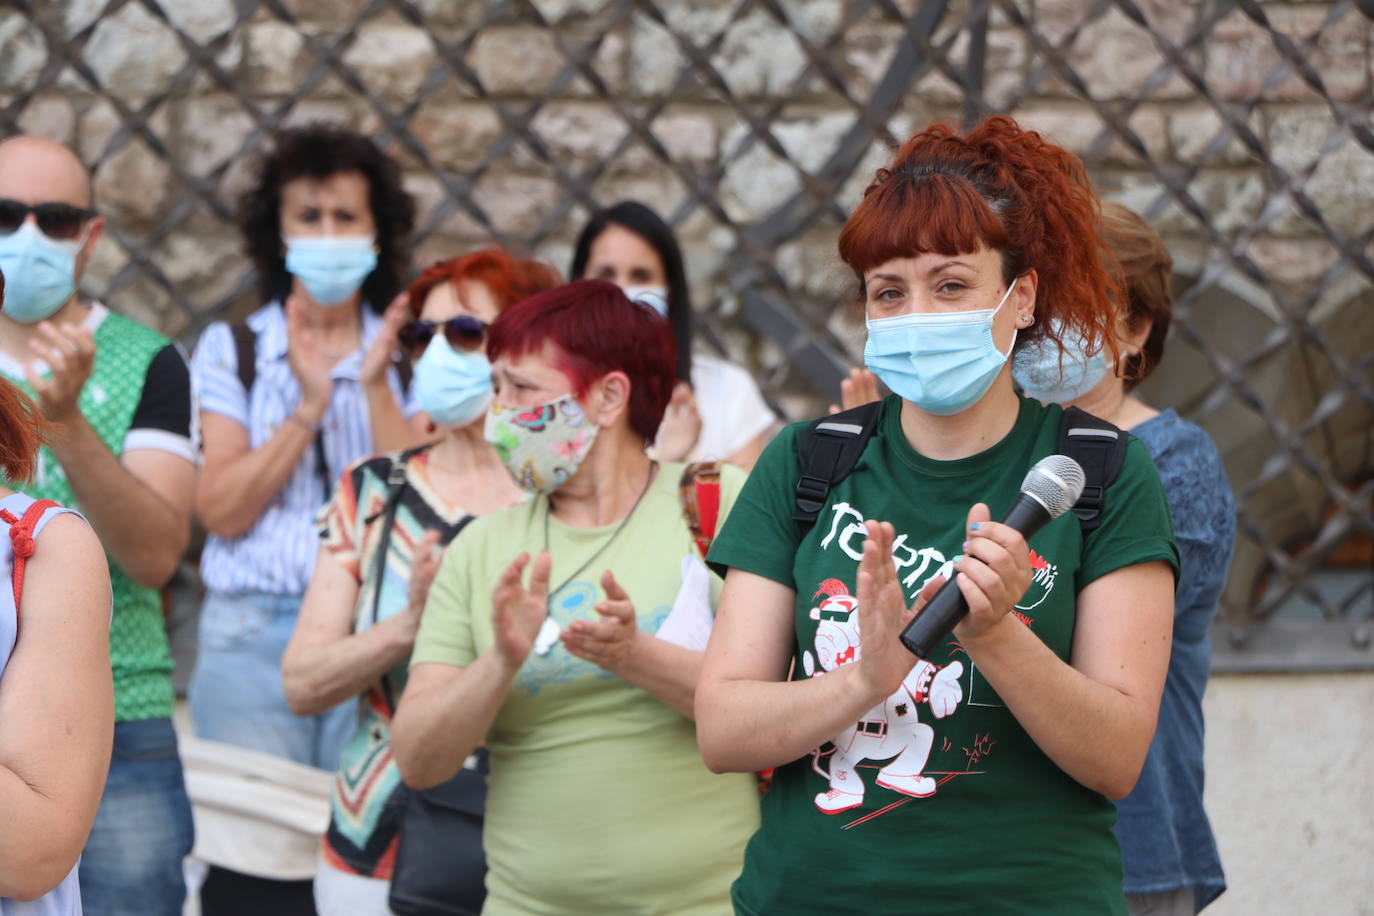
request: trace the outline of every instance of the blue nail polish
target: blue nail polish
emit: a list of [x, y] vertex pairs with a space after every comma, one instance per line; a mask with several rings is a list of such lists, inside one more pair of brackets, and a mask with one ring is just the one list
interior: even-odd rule
[[969, 526], [971, 531], [978, 531], [980, 526], [979, 523], [973, 523]]

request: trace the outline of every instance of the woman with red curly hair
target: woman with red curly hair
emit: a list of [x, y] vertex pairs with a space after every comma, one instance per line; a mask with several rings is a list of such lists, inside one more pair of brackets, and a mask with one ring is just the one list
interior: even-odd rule
[[[809, 913], [841, 907], [871, 913], [1125, 913], [1112, 799], [1130, 792], [1153, 734], [1168, 653], [1176, 554], [1160, 480], [1143, 445], [1132, 439], [1094, 530], [1087, 534], [1072, 512], [1050, 522], [1029, 540], [997, 521], [1013, 504], [1029, 467], [1056, 451], [1062, 410], [1016, 394], [1008, 358], [1017, 347], [1047, 335], [1072, 332], [1115, 349], [1117, 286], [1098, 251], [1098, 204], [1077, 158], [999, 116], [961, 134], [939, 125], [913, 136], [877, 176], [840, 234], [839, 253], [856, 274], [869, 329], [864, 361], [891, 390], [855, 470], [832, 487], [811, 527], [793, 520], [800, 474], [796, 450], [804, 424], [792, 425], [763, 455], [709, 556], [729, 571], [696, 697], [699, 745], [713, 771], [778, 770], [732, 895], [737, 914]], [[951, 576], [970, 612], [927, 659], [910, 654], [898, 637], [905, 624]]]
[[[12, 488], [32, 475], [44, 425], [29, 399], [15, 386], [0, 378], [0, 478], [7, 484], [0, 487], [0, 808], [4, 822], [0, 835], [0, 913], [81, 914], [77, 862], [89, 834], [104, 787], [113, 743], [113, 691], [108, 641], [112, 595], [104, 550], [93, 531], [78, 514], [49, 501], [38, 501]], [[4, 278], [0, 273], [0, 299], [3, 303]]]
[[[492, 397], [492, 368], [484, 353], [487, 329], [507, 308], [560, 282], [557, 272], [546, 264], [520, 258], [494, 247], [435, 263], [410, 286], [406, 297], [412, 320], [398, 328], [399, 343], [413, 363], [412, 395], [438, 440], [414, 449], [362, 459], [347, 469], [320, 517], [321, 546], [296, 627], [281, 663], [286, 700], [298, 715], [314, 715], [348, 700], [357, 700], [358, 723], [342, 754], [314, 888], [316, 910], [322, 915], [389, 913], [388, 898], [402, 832], [406, 793], [392, 755], [390, 730], [430, 582], [437, 566], [439, 553], [474, 517], [520, 502], [522, 495], [483, 436], [483, 420]], [[477, 910], [481, 902], [483, 870], [480, 847], [474, 842], [465, 861], [455, 847], [448, 902]]]

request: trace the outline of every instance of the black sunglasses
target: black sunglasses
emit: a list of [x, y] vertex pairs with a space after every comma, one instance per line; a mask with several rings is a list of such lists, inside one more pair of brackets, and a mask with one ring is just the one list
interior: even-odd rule
[[9, 235], [18, 230], [30, 213], [34, 214], [39, 229], [50, 238], [57, 240], [73, 240], [79, 236], [86, 221], [97, 215], [95, 210], [81, 208], [61, 202], [48, 202], [32, 205], [11, 199], [0, 199], [0, 235]]
[[427, 320], [415, 320], [402, 325], [398, 331], [398, 339], [403, 348], [412, 356], [418, 356], [428, 345], [441, 326], [448, 344], [457, 350], [474, 351], [482, 349], [488, 324], [472, 316], [462, 315], [438, 323]]

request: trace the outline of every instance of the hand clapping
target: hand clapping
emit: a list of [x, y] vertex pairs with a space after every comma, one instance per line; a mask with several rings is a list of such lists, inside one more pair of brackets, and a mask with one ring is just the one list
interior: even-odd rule
[[50, 375], [44, 379], [31, 365], [26, 365], [24, 371], [26, 379], [35, 392], [39, 410], [45, 419], [57, 423], [67, 423], [80, 414], [78, 400], [81, 392], [92, 374], [96, 350], [91, 329], [84, 326], [65, 324], [59, 326], [45, 320], [36, 326], [41, 339], [31, 339], [28, 346], [50, 367]]

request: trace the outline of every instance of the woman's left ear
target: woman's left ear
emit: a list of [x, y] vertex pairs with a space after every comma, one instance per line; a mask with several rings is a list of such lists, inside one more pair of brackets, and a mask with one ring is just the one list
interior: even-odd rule
[[625, 372], [615, 371], [608, 374], [601, 379], [597, 398], [599, 407], [597, 422], [600, 427], [607, 428], [614, 425], [619, 416], [628, 411], [630, 396], [630, 382]]
[[1018, 277], [1015, 298], [1017, 313], [1017, 329], [1023, 329], [1028, 328], [1034, 324], [1037, 299], [1038, 283], [1038, 273], [1033, 269]]
[[1136, 355], [1143, 351], [1144, 345], [1153, 330], [1153, 321], [1148, 317], [1141, 317], [1134, 325], [1127, 323], [1126, 332], [1123, 336], [1124, 348], [1129, 355]]

